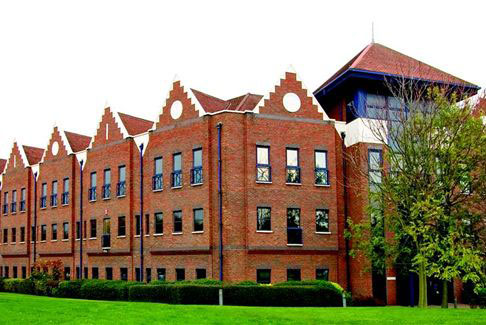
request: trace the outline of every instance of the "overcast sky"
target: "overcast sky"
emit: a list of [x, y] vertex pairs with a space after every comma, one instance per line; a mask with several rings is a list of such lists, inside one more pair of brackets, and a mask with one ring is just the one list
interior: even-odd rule
[[225, 99], [249, 92], [263, 94], [270, 91], [290, 64], [294, 66], [308, 88], [314, 90], [371, 41], [371, 22], [375, 21], [375, 41], [484, 87], [486, 83], [485, 48], [484, 42], [486, 2], [482, 1], [302, 1], [127, 1], [0, 1], [0, 157], [7, 158], [14, 139], [23, 144], [46, 147], [54, 123], [64, 129], [88, 135], [95, 133], [105, 102], [115, 110], [154, 120], [158, 114], [174, 75], [179, 75], [185, 85]]

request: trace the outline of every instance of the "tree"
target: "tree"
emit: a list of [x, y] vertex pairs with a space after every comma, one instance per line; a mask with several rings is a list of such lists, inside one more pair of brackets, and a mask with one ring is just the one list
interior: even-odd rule
[[457, 93], [438, 87], [430, 88], [404, 79], [400, 82], [388, 85], [395, 104], [375, 112], [374, 119], [364, 119], [368, 129], [383, 147], [383, 160], [379, 176], [363, 169], [355, 154], [348, 155], [351, 166], [361, 170], [361, 174], [369, 179], [370, 187], [368, 212], [371, 218], [359, 224], [351, 224], [350, 233], [354, 243], [354, 250], [362, 251], [371, 261], [373, 266], [383, 269], [385, 265], [401, 260], [409, 262], [409, 270], [417, 273], [419, 278], [419, 307], [427, 307], [427, 276], [433, 276], [443, 281], [443, 307], [447, 306], [447, 282], [456, 278], [479, 283], [484, 277], [484, 231], [483, 222], [486, 214], [483, 202], [486, 196], [486, 129], [482, 120], [472, 114], [473, 106], [466, 101], [459, 104]]

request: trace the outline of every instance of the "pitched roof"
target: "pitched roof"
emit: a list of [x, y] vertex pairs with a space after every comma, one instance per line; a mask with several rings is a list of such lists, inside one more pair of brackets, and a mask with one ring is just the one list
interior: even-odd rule
[[5, 170], [5, 168], [7, 161], [6, 159], [0, 159], [0, 174], [4, 172], [3, 171]]
[[28, 146], [22, 145], [23, 149], [27, 158], [29, 166], [30, 165], [34, 165], [40, 162], [42, 158], [44, 153], [44, 149]]
[[209, 113], [213, 113], [224, 110], [238, 111], [253, 110], [263, 96], [249, 93], [227, 100], [223, 100], [194, 89], [191, 89], [197, 99], [205, 111]]
[[382, 45], [378, 43], [372, 43], [367, 46], [323, 84], [317, 89], [320, 89], [326, 86], [336, 79], [342, 74], [348, 70], [357, 70], [382, 73], [382, 74], [402, 76], [409, 78], [420, 79], [436, 82], [461, 85], [471, 87], [477, 87], [476, 85], [454, 76], [427, 64]]
[[89, 146], [91, 139], [91, 137], [71, 132], [65, 131], [64, 132], [64, 133], [69, 144], [73, 152], [79, 152], [84, 150]]
[[155, 122], [122, 113], [118, 113], [119, 116], [127, 131], [129, 135], [137, 135], [146, 132], [153, 127], [154, 123]]

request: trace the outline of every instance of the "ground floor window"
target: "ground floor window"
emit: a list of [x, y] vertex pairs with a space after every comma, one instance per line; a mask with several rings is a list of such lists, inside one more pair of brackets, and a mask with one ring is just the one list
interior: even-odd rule
[[166, 279], [166, 269], [164, 268], [157, 268], [157, 280], [161, 281], [165, 281]]
[[299, 269], [287, 269], [287, 281], [301, 281], [301, 270]]
[[6, 266], [4, 268], [4, 276], [5, 278], [9, 278], [9, 268], [10, 267]]
[[271, 282], [271, 270], [269, 269], [257, 269], [257, 283], [264, 284], [270, 284]]
[[113, 271], [112, 267], [106, 267], [105, 272], [106, 281], [107, 280], [112, 280], [113, 278]]
[[128, 269], [123, 267], [121, 268], [120, 269], [120, 279], [123, 281], [128, 281]]
[[197, 268], [199, 269], [196, 269], [196, 279], [205, 279], [206, 277], [206, 269], [201, 268]]
[[184, 281], [185, 279], [185, 269], [181, 268], [177, 268], [176, 271], [176, 281]]
[[21, 274], [23, 280], [24, 279], [26, 278], [26, 266], [22, 266], [21, 270], [22, 276]]
[[80, 279], [81, 271], [80, 273], [80, 268], [78, 265], [75, 270], [76, 279]]
[[329, 275], [329, 269], [325, 268], [320, 268], [316, 269], [316, 280], [323, 280], [328, 281]]
[[84, 267], [84, 278], [87, 279], [88, 279], [88, 267]]
[[151, 274], [151, 270], [150, 268], [146, 268], [146, 279], [147, 283], [150, 283], [152, 281]]
[[17, 266], [13, 266], [13, 278], [17, 278], [18, 276], [18, 271]]
[[98, 279], [99, 277], [99, 272], [98, 267], [92, 267], [92, 279]]
[[70, 280], [71, 276], [70, 267], [64, 267], [64, 279], [66, 280]]
[[135, 274], [137, 283], [138, 282], [142, 281], [141, 280], [140, 268], [135, 268]]

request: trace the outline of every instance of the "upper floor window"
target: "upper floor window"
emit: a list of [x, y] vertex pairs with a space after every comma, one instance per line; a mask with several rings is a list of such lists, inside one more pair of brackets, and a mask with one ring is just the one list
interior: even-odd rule
[[76, 239], [80, 239], [81, 237], [82, 226], [80, 221], [76, 221]]
[[126, 236], [126, 220], [125, 216], [119, 216], [118, 219], [118, 236]]
[[318, 185], [329, 185], [329, 175], [327, 163], [327, 151], [316, 150], [315, 153], [315, 184]]
[[368, 149], [368, 176], [370, 189], [372, 192], [376, 191], [378, 187], [382, 180], [382, 151], [379, 149]]
[[97, 236], [97, 224], [96, 219], [91, 219], [90, 222], [90, 238], [96, 238]]
[[91, 201], [95, 201], [96, 199], [96, 195], [97, 177], [96, 172], [91, 172], [90, 177], [90, 181], [89, 196], [89, 200]]
[[47, 183], [43, 183], [41, 189], [40, 207], [42, 208], [46, 208], [47, 204]]
[[3, 209], [3, 213], [6, 214], [8, 213], [8, 192], [4, 192]]
[[102, 191], [103, 200], [104, 199], [110, 198], [111, 194], [111, 170], [109, 169], [105, 169], [104, 172], [104, 183]]
[[269, 207], [258, 207], [257, 210], [257, 231], [271, 231], [271, 208]]
[[11, 212], [14, 213], [17, 211], [17, 192], [18, 191], [14, 190], [12, 192], [12, 199], [11, 208]]
[[51, 202], [51, 206], [56, 207], [57, 205], [57, 200], [58, 188], [58, 184], [57, 180], [56, 180], [52, 182], [52, 187]]
[[8, 243], [8, 230], [6, 227], [3, 231], [3, 243], [5, 243], [3, 244]]
[[191, 170], [191, 184], [195, 185], [197, 184], [201, 184], [203, 183], [202, 162], [202, 150], [203, 149], [199, 148], [193, 150], [193, 167]]
[[174, 188], [181, 187], [182, 185], [182, 157], [181, 153], [177, 153], [173, 155], [173, 170], [172, 175], [171, 186]]
[[51, 225], [52, 229], [51, 227], [51, 240], [57, 240], [57, 224], [55, 223]]
[[302, 239], [301, 216], [301, 210], [298, 208], [287, 208], [287, 232], [288, 244], [302, 244]]
[[321, 233], [328, 233], [329, 231], [329, 210], [325, 209], [317, 209], [316, 212], [316, 232]]
[[204, 230], [203, 223], [204, 216], [203, 209], [195, 209], [193, 210], [194, 216], [194, 232], [201, 232]]
[[117, 185], [117, 196], [125, 196], [126, 194], [126, 167], [123, 165], [118, 167], [118, 177], [119, 179]]
[[69, 237], [69, 224], [68, 222], [64, 222], [63, 225], [63, 240], [67, 240]]
[[163, 213], [161, 212], [157, 212], [159, 213], [155, 213], [154, 218], [155, 216], [155, 234], [163, 234]]
[[23, 212], [26, 210], [26, 189], [24, 188], [21, 189], [20, 207], [20, 211]]
[[12, 228], [11, 232], [12, 242], [12, 243], [16, 243], [16, 228]]
[[62, 205], [67, 205], [69, 202], [69, 178], [64, 178], [63, 181], [63, 191], [61, 201], [62, 201]]
[[301, 183], [301, 179], [299, 161], [299, 149], [291, 148], [287, 148], [286, 151], [286, 183], [293, 184], [299, 184]]
[[23, 226], [21, 227], [20, 228], [20, 241], [21, 243], [25, 242], [25, 227]]
[[178, 210], [173, 212], [173, 233], [182, 233], [183, 229], [182, 216], [182, 211]]
[[258, 182], [271, 182], [271, 177], [270, 154], [270, 147], [266, 146], [257, 146], [257, 153], [256, 151], [257, 158], [256, 173], [257, 171], [256, 180]]
[[47, 226], [45, 225], [41, 225], [41, 241], [46, 241], [47, 237]]
[[163, 159], [162, 157], [158, 157], [154, 159], [154, 174], [152, 182], [152, 187], [153, 191], [162, 190], [163, 186]]
[[135, 234], [136, 236], [140, 236], [141, 232], [141, 219], [140, 215], [136, 215], [135, 218], [135, 226], [136, 224], [135, 230]]

